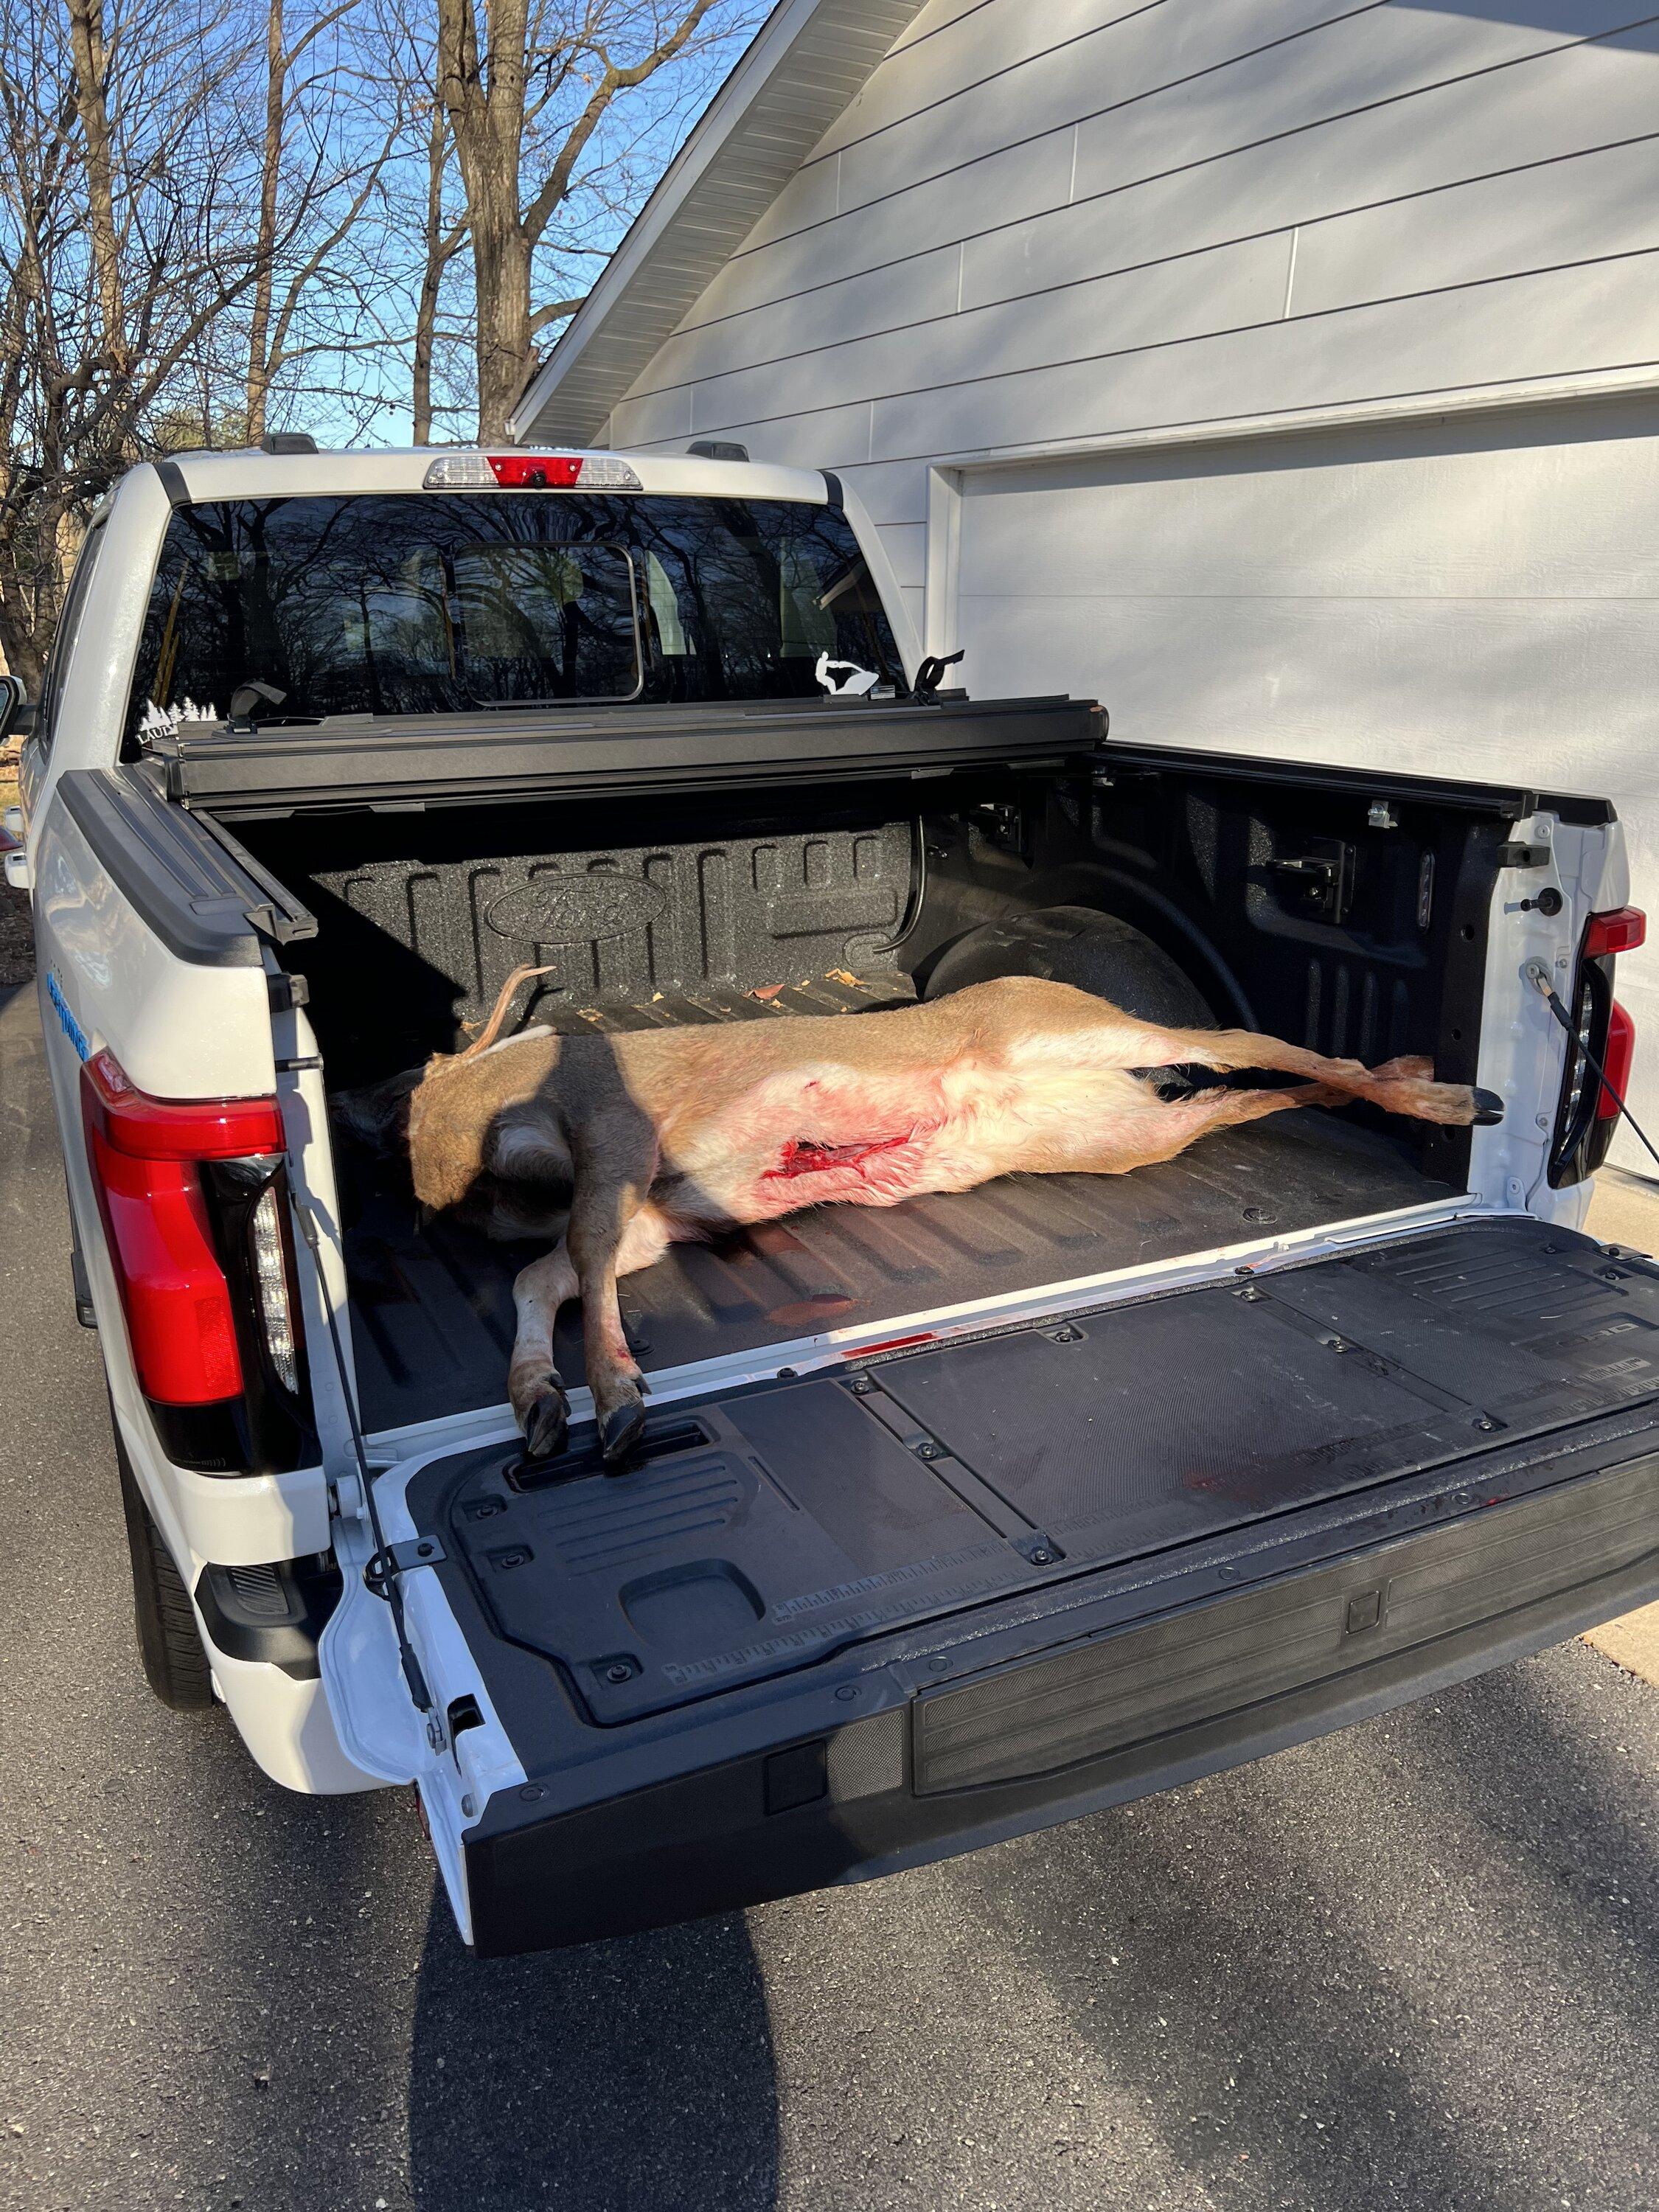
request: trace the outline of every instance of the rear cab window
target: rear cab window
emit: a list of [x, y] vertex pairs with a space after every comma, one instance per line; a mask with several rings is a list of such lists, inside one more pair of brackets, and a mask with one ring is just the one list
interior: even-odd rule
[[531, 491], [449, 492], [207, 501], [179, 508], [171, 520], [150, 592], [127, 725], [129, 744], [181, 722], [222, 722], [242, 686], [262, 685], [256, 715], [262, 732], [330, 721], [577, 703], [686, 702], [822, 697], [818, 660], [851, 660], [902, 691], [901, 654], [849, 524], [839, 508], [802, 502]]

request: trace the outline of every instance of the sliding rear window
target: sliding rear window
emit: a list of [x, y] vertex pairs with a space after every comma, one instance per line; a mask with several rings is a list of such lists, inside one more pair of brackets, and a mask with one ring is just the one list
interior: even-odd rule
[[820, 696], [819, 658], [854, 662], [901, 689], [904, 679], [895, 641], [849, 526], [838, 509], [802, 503], [527, 491], [369, 495], [205, 502], [174, 513], [157, 567], [136, 674], [129, 730], [223, 717], [240, 686], [268, 686], [255, 711], [262, 729], [303, 725], [335, 716], [441, 714], [566, 702], [689, 702]]

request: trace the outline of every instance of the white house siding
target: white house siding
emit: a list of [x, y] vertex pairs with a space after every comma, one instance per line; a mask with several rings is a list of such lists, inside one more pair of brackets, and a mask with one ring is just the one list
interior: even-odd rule
[[[965, 678], [979, 693], [1069, 686], [1106, 699], [1117, 735], [1595, 789], [1620, 803], [1638, 890], [1659, 910], [1659, 747], [1654, 741], [1659, 557], [1659, 13], [1627, 0], [932, 0], [615, 410], [610, 435], [621, 445], [735, 436], [758, 457], [837, 469], [872, 512], [928, 642], [966, 645]], [[1640, 1096], [1659, 1123], [1659, 952], [1621, 963], [1621, 986], [1647, 1044]]]

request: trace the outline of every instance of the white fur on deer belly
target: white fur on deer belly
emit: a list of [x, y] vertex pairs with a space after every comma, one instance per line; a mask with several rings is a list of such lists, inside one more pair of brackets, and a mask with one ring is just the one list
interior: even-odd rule
[[934, 1069], [881, 1072], [822, 1064], [772, 1075], [691, 1131], [665, 1133], [665, 1158], [736, 1219], [761, 1220], [826, 1201], [884, 1205], [941, 1185], [935, 1180], [937, 1149], [948, 1125], [957, 1118], [948, 1092], [957, 1087]]
[[826, 1068], [760, 1086], [720, 1118], [720, 1136], [743, 1153], [744, 1165], [724, 1184], [733, 1218], [763, 1220], [821, 1202], [889, 1206], [913, 1196], [966, 1189], [1012, 1170], [1059, 1166], [1079, 1139], [1092, 1148], [1103, 1121], [1146, 1103], [1142, 1085], [1123, 1074], [1048, 1059], [1039, 1051], [1023, 1054], [1018, 1068], [962, 1060], [943, 1070], [908, 1071], [893, 1078]]
[[1125, 1166], [1141, 1154], [1147, 1115], [1160, 1118], [1166, 1110], [1152, 1083], [1121, 1069], [1089, 1067], [1033, 1054], [1014, 1070], [974, 1071], [975, 1080], [951, 1070], [944, 1082], [945, 1112], [935, 1121], [911, 1124], [897, 1133], [867, 1121], [837, 1130], [835, 1137], [793, 1135], [785, 1140], [752, 1188], [753, 1217], [768, 1218], [810, 1203], [839, 1202], [884, 1206], [914, 1196], [967, 1190], [1006, 1173], [1064, 1170], [1109, 1159], [1118, 1136], [1127, 1148]]

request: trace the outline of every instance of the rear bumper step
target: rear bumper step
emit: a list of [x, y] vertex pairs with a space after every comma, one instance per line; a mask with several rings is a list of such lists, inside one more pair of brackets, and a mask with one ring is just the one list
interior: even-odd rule
[[313, 1680], [319, 1678], [319, 1647], [321, 1634], [337, 1602], [342, 1587], [342, 1572], [331, 1558], [324, 1555], [252, 1565], [204, 1565], [194, 1590], [197, 1606], [214, 1650], [234, 1659], [273, 1664], [296, 1680]]
[[[475, 1949], [490, 1956], [611, 1937], [898, 1869], [1098, 1810], [1309, 1739], [1563, 1638], [1659, 1593], [1659, 1450], [1609, 1467], [1558, 1446], [1532, 1495], [1452, 1494], [1457, 1517], [1228, 1595], [1180, 1605], [1148, 1618], [927, 1687], [927, 1670], [961, 1662], [925, 1659], [771, 1708], [772, 1740], [756, 1731], [743, 1755], [647, 1783], [672, 1755], [676, 1740], [661, 1735], [605, 1801], [574, 1803], [581, 1778], [535, 1780], [493, 1797], [465, 1841]], [[832, 1717], [886, 1694], [885, 1709], [836, 1726]], [[700, 1731], [686, 1729], [677, 1741], [690, 1759]], [[820, 1724], [804, 1734], [799, 1723], [814, 1708]]]

